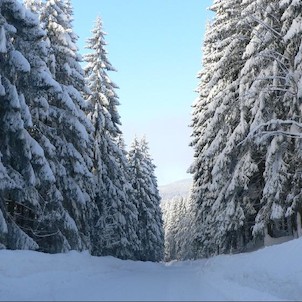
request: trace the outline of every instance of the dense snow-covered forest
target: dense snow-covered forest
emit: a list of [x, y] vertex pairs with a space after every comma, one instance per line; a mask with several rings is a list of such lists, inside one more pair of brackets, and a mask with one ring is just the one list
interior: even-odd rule
[[72, 29], [73, 9], [70, 0], [26, 0], [24, 4], [16, 0], [0, 0], [0, 200], [0, 247], [5, 249], [27, 249], [53, 253], [66, 252], [70, 250], [87, 250], [97, 256], [109, 255], [125, 259], [162, 261], [164, 243], [160, 201], [152, 159], [149, 153], [146, 139], [136, 139], [129, 153], [125, 150], [118, 111], [117, 85], [111, 81], [108, 73], [115, 70], [107, 58], [105, 37], [101, 19], [97, 19], [87, 46], [90, 52], [84, 58], [84, 70], [81, 65], [82, 59], [77, 47], [77, 36]]
[[192, 192], [189, 202], [192, 209], [191, 222], [194, 226], [192, 230], [192, 255], [196, 258], [205, 257], [217, 254], [244, 251], [265, 245], [269, 240], [279, 238], [283, 240], [301, 236], [302, 190], [301, 132], [302, 70], [302, 2], [294, 0], [214, 0], [211, 8], [215, 14], [215, 18], [208, 26], [203, 48], [203, 67], [199, 75], [198, 97], [193, 106], [194, 111], [192, 120], [193, 134], [194, 161], [190, 169], [194, 179]]
[[166, 260], [176, 259], [201, 258], [226, 253], [236, 253], [253, 250], [279, 242], [284, 242], [301, 236], [302, 192], [301, 130], [302, 70], [302, 1], [288, 0], [277, 1], [229, 0], [215, 0], [210, 8], [216, 16], [208, 25], [203, 47], [203, 59], [202, 70], [198, 73], [199, 83], [197, 90], [198, 96], [193, 105], [192, 124], [192, 146], [194, 150], [194, 160], [189, 170], [193, 176], [192, 190], [188, 196], [174, 196], [162, 205], [165, 224]]

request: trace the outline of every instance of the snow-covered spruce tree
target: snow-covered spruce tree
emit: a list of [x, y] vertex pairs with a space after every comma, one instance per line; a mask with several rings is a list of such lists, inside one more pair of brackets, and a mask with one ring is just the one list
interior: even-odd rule
[[84, 73], [80, 65], [81, 59], [76, 46], [76, 35], [72, 32], [71, 16], [67, 16], [66, 11], [70, 12], [69, 4], [60, 0], [49, 0], [43, 5], [41, 15], [42, 26], [46, 31], [50, 49], [50, 54], [47, 63], [54, 79], [60, 84], [61, 92], [51, 96], [48, 100], [50, 106], [47, 121], [49, 127], [53, 130], [49, 135], [49, 140], [55, 149], [55, 160], [52, 166], [56, 179], [56, 185], [62, 195], [64, 207], [74, 222], [73, 226], [77, 231], [78, 236], [68, 239], [70, 247], [77, 250], [92, 249], [91, 243], [98, 212], [94, 201], [95, 195], [95, 184], [92, 172], [93, 143], [92, 138], [93, 126], [84, 113], [88, 106], [82, 95], [90, 93], [85, 83]]
[[[111, 134], [114, 138], [118, 138], [121, 133], [119, 126], [121, 125], [120, 118], [117, 108], [119, 104], [118, 97], [115, 90], [119, 88], [109, 77], [107, 73], [110, 72], [116, 72], [116, 70], [109, 61], [107, 56], [105, 36], [106, 34], [103, 30], [103, 26], [102, 21], [99, 16], [96, 21], [95, 26], [92, 32], [93, 36], [88, 40], [87, 48], [92, 50], [92, 53], [85, 55], [85, 60], [88, 64], [85, 69], [86, 75], [88, 75], [88, 82], [91, 90], [96, 91], [100, 94], [101, 93], [106, 98], [102, 97], [102, 103], [103, 107], [109, 112], [111, 119], [112, 125], [109, 125]], [[92, 70], [96, 67], [96, 71]], [[97, 70], [99, 73], [98, 75]]]
[[174, 198], [165, 201], [161, 206], [163, 214], [164, 227], [165, 241], [165, 261], [189, 259], [191, 256], [190, 251], [190, 247], [186, 245], [188, 241], [187, 237], [191, 237], [190, 220], [190, 215], [188, 199], [180, 196], [175, 196]]
[[293, 0], [287, 1], [282, 0], [280, 4], [282, 15], [281, 19], [282, 23], [281, 33], [283, 38], [285, 48], [284, 57], [287, 58], [287, 62], [286, 77], [288, 85], [284, 95], [284, 100], [288, 105], [291, 121], [287, 121], [290, 126], [290, 130], [288, 136], [292, 138], [291, 150], [295, 156], [291, 156], [289, 171], [292, 175], [290, 190], [286, 200], [288, 207], [286, 213], [286, 217], [297, 218], [292, 221], [294, 231], [297, 231], [297, 236], [302, 236], [301, 225], [302, 209], [301, 196], [302, 198], [301, 167], [302, 148], [301, 141], [301, 105], [300, 105], [302, 97], [302, 2]]
[[34, 13], [38, 15], [40, 15], [43, 5], [43, 1], [41, 0], [24, 0], [24, 3], [25, 7]]
[[[245, 47], [241, 48], [241, 63], [236, 65], [238, 69], [233, 78], [237, 88], [231, 113], [241, 118], [233, 128], [233, 120], [221, 110], [217, 111], [215, 101], [217, 95], [210, 84], [215, 72], [210, 73], [211, 68], [216, 69], [220, 61], [210, 60], [212, 54], [209, 50], [211, 46], [206, 46], [209, 63], [205, 61], [204, 70], [201, 75], [200, 96], [195, 106], [195, 115], [193, 115], [194, 139], [193, 144], [196, 148], [196, 159], [193, 169], [195, 180], [192, 197], [195, 204], [197, 232], [194, 245], [197, 257], [245, 249], [252, 238], [251, 228], [254, 236], [262, 238], [267, 234], [275, 237], [292, 234], [295, 225], [301, 225], [301, 221], [296, 222], [293, 215], [299, 211], [301, 158], [301, 147], [298, 139], [301, 135], [299, 96], [299, 84], [301, 80], [300, 54], [301, 40], [297, 24], [301, 24], [299, 4], [294, 1], [243, 0], [239, 8], [241, 14], [232, 39], [241, 38]], [[219, 138], [218, 133], [213, 140], [206, 141], [210, 133], [208, 125], [212, 125], [216, 115], [208, 115], [211, 110], [216, 112], [221, 121], [216, 125], [220, 130], [226, 126], [229, 132], [226, 144], [214, 142]], [[230, 78], [224, 72], [220, 74], [221, 82], [228, 82]], [[232, 66], [233, 55], [225, 66]], [[219, 11], [216, 11], [216, 20], [219, 16]], [[209, 43], [215, 46], [215, 39]], [[214, 159], [213, 163], [209, 162], [208, 158]], [[223, 45], [222, 39], [216, 40]], [[227, 99], [226, 92], [222, 99]], [[223, 1], [216, 2], [222, 6]], [[215, 20], [211, 27], [215, 28]], [[233, 15], [229, 14], [227, 20]], [[223, 149], [217, 148], [225, 145]], [[220, 118], [226, 116], [225, 120]]]
[[22, 40], [24, 44], [29, 43], [24, 36], [25, 31], [31, 35], [32, 41], [38, 42], [43, 35], [38, 24], [38, 20], [17, 1], [9, 0], [2, 0], [0, 4], [0, 33], [1, 46], [0, 53], [1, 59], [0, 68], [1, 72], [0, 133], [1, 180], [0, 191], [0, 246], [12, 249], [39, 249], [38, 240], [45, 224], [45, 215], [50, 214], [45, 208], [45, 196], [40, 191], [42, 183], [45, 188], [50, 188], [54, 180], [54, 176], [46, 159], [43, 150], [34, 138], [34, 124], [22, 90], [27, 77], [32, 72], [32, 67], [19, 46]]
[[195, 257], [207, 256], [217, 253], [225, 252], [231, 249], [231, 245], [237, 245], [237, 237], [249, 214], [248, 207], [229, 198], [227, 192], [233, 167], [236, 163], [239, 152], [237, 146], [248, 130], [240, 113], [239, 88], [239, 73], [244, 62], [242, 56], [249, 39], [250, 29], [242, 22], [241, 11], [242, 6], [241, 1], [230, 1], [216, 0], [211, 8], [216, 14], [214, 21], [208, 26], [204, 44], [203, 69], [199, 75], [201, 82], [198, 88], [199, 96], [194, 105], [193, 120], [193, 138], [192, 145], [195, 151], [195, 159], [190, 169], [194, 180], [191, 197], [195, 215], [195, 231], [193, 245]]
[[163, 219], [164, 237], [164, 247], [165, 245], [164, 254], [164, 260], [166, 261], [170, 261], [174, 259], [176, 259], [174, 234], [175, 233], [174, 228], [175, 215], [174, 206], [176, 199], [177, 198], [174, 198], [166, 200], [163, 202], [165, 203], [161, 203], [161, 207]]
[[94, 131], [93, 135], [94, 145], [93, 150], [94, 154], [93, 161], [95, 180], [97, 184], [97, 204], [101, 215], [97, 225], [98, 235], [93, 253], [99, 255], [110, 255], [124, 259], [136, 259], [139, 246], [137, 234], [137, 222], [138, 216], [136, 204], [132, 192], [133, 190], [130, 184], [126, 154], [122, 141], [121, 132], [119, 128], [120, 122], [120, 118], [117, 111], [118, 99], [117, 95], [115, 91], [117, 87], [110, 79], [107, 74], [108, 71], [115, 71], [107, 58], [106, 45], [102, 26], [102, 22], [99, 17], [92, 32], [92, 36], [88, 41], [87, 47], [92, 52], [84, 56], [87, 63], [85, 70], [87, 83], [91, 91], [91, 93], [88, 99], [91, 106], [90, 118], [94, 127]]
[[162, 261], [164, 254], [164, 240], [162, 216], [160, 205], [160, 198], [157, 186], [157, 181], [154, 172], [155, 167], [149, 154], [148, 149], [148, 145], [144, 137], [140, 142], [137, 138], [135, 138], [128, 153], [128, 158], [130, 166], [130, 172], [132, 185], [134, 189], [134, 196], [138, 206], [138, 236], [141, 244], [138, 259], [144, 261]]
[[250, 181], [245, 184], [249, 188], [246, 198], [254, 197], [257, 214], [253, 231], [254, 235], [264, 236], [267, 232], [272, 236], [276, 237], [284, 235], [290, 235], [292, 231], [291, 213], [285, 218], [288, 206], [292, 201], [291, 190], [295, 191], [297, 182], [293, 181], [294, 174], [301, 169], [298, 161], [300, 148], [295, 139], [291, 138], [291, 133], [300, 113], [297, 104], [296, 80], [293, 74], [294, 68], [292, 54], [285, 51], [286, 47], [282, 33], [282, 9], [280, 9], [280, 1], [263, 1], [254, 2], [253, 14], [249, 10], [246, 14], [248, 21], [256, 25], [252, 33], [251, 40], [244, 55], [246, 62], [241, 74], [241, 86], [242, 102], [248, 116], [249, 132], [248, 137], [244, 143], [245, 156], [249, 158], [245, 165], [254, 167]]
[[[19, 78], [17, 87], [24, 95], [32, 117], [32, 125], [30, 132], [34, 139], [39, 143], [52, 170], [51, 173], [55, 174], [56, 167], [60, 165], [59, 160], [57, 157], [56, 148], [53, 144], [54, 138], [57, 134], [56, 126], [57, 122], [53, 122], [54, 115], [50, 116], [51, 111], [56, 112], [59, 119], [61, 108], [57, 106], [56, 101], [62, 93], [62, 89], [59, 83], [55, 81], [46, 65], [49, 51], [49, 45], [45, 40], [45, 31], [41, 30], [37, 23], [39, 23], [38, 16], [30, 15], [30, 21], [25, 28], [21, 22], [18, 27], [18, 34], [14, 40], [14, 44], [17, 49], [24, 54], [31, 67], [30, 72]], [[66, 251], [72, 248], [72, 242], [78, 241], [80, 236], [78, 229], [67, 210], [63, 206], [63, 197], [56, 184], [56, 178], [51, 181], [41, 180], [37, 181], [37, 185], [40, 197], [43, 201], [43, 212], [37, 219], [39, 228], [36, 228], [34, 233], [36, 240], [39, 244], [41, 250], [48, 252], [61, 252]], [[35, 5], [39, 1], [35, 1], [27, 5], [33, 12], [37, 12]], [[46, 175], [45, 169], [39, 174]]]

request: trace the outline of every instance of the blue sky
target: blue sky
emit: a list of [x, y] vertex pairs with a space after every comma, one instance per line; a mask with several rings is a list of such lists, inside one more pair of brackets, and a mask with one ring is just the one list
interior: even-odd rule
[[139, 138], [145, 134], [150, 147], [150, 152], [156, 166], [156, 174], [159, 186], [191, 176], [185, 172], [193, 161], [193, 150], [189, 147], [191, 130], [189, 126], [191, 119], [191, 106], [197, 96], [194, 91], [198, 84], [196, 76], [201, 67], [202, 45], [206, 23], [213, 16], [205, 9], [211, 5], [211, 0], [107, 0], [72, 0], [75, 14], [74, 28], [79, 37], [79, 46], [81, 54], [87, 52], [84, 48], [85, 42], [90, 35], [96, 18], [99, 14], [103, 21], [104, 30], [107, 34], [106, 38], [108, 55], [109, 60], [118, 72], [109, 74], [110, 78], [121, 88], [117, 91], [121, 102], [119, 109], [125, 141], [128, 147], [136, 134]]

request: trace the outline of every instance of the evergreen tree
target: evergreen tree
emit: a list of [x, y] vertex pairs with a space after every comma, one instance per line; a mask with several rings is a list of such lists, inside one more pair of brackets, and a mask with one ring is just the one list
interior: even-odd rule
[[120, 121], [116, 106], [118, 105], [116, 90], [117, 86], [108, 78], [107, 71], [116, 71], [109, 62], [105, 48], [105, 42], [101, 19], [99, 17], [92, 32], [93, 36], [88, 41], [87, 47], [92, 52], [84, 56], [88, 66], [85, 68], [87, 83], [91, 91], [88, 99], [91, 106], [91, 111], [89, 115], [95, 130], [93, 134], [94, 144], [93, 150], [94, 154], [93, 160], [93, 164], [96, 183], [98, 184], [97, 193], [97, 202], [101, 217], [98, 222], [99, 235], [94, 253], [100, 255], [110, 255], [125, 259], [135, 259], [138, 247], [138, 239], [136, 234], [137, 214], [137, 209], [133, 198], [132, 189], [129, 183], [128, 166], [124, 147], [122, 143], [121, 133], [118, 127]]
[[164, 247], [164, 240], [162, 216], [160, 206], [160, 198], [157, 186], [157, 181], [154, 172], [155, 167], [149, 154], [148, 149], [148, 145], [145, 138], [139, 142], [136, 138], [132, 144], [128, 155], [128, 159], [130, 164], [130, 174], [132, 178], [132, 185], [134, 189], [134, 196], [138, 204], [138, 235], [141, 245], [139, 259], [143, 261], [160, 261], [163, 259]]
[[[11, 248], [26, 249], [37, 248], [46, 252], [63, 252], [72, 248], [71, 242], [78, 241], [80, 236], [76, 225], [74, 221], [62, 206], [63, 197], [56, 185], [55, 168], [58, 164], [56, 149], [52, 143], [56, 130], [52, 125], [51, 110], [57, 110], [53, 100], [57, 99], [62, 92], [60, 85], [53, 79], [45, 63], [47, 56], [47, 46], [44, 41], [44, 33], [39, 26], [38, 17], [25, 10], [17, 1], [2, 1], [0, 10], [3, 14], [2, 47], [2, 54], [7, 62], [3, 67], [4, 76], [2, 81], [4, 84], [3, 97], [7, 100], [11, 99], [12, 107], [3, 102], [3, 121], [8, 118], [10, 122], [4, 122], [3, 126], [2, 137], [4, 143], [2, 147], [3, 168], [1, 172], [3, 176], [3, 183], [10, 181], [11, 190], [3, 190], [1, 197], [3, 202], [1, 206], [3, 227], [8, 236], [1, 236], [5, 242], [4, 246]], [[4, 28], [9, 29], [5, 33]], [[12, 177], [11, 181], [8, 177]]]
[[164, 239], [164, 247], [165, 245], [164, 254], [164, 260], [166, 261], [170, 261], [174, 259], [176, 259], [175, 254], [175, 243], [173, 234], [174, 232], [174, 227], [175, 215], [174, 208], [173, 206], [175, 202], [174, 198], [172, 199], [166, 200], [161, 204], [161, 208], [163, 217]]
[[166, 261], [187, 259], [191, 258], [191, 251], [188, 238], [192, 236], [192, 231], [190, 228], [190, 211], [188, 199], [180, 196], [176, 196], [170, 200], [165, 201], [165, 202], [162, 206], [164, 226], [165, 240], [165, 259]]
[[[279, 1], [268, 5], [268, 8], [273, 8], [275, 20], [263, 29], [266, 34], [271, 33], [274, 39], [271, 49], [266, 55], [271, 65], [270, 79], [269, 86], [266, 90], [266, 97], [269, 93], [273, 101], [273, 115], [265, 119], [263, 124], [258, 126], [253, 133], [270, 142], [265, 168], [265, 185], [261, 202], [261, 208], [256, 218], [255, 233], [263, 233], [267, 227], [269, 235], [274, 236], [291, 235], [293, 231], [301, 221], [295, 221], [294, 216], [302, 209], [299, 201], [301, 184], [300, 179], [301, 163], [301, 141], [297, 138], [301, 137], [301, 117], [299, 102], [301, 95], [299, 88], [301, 81], [301, 21], [301, 4], [295, 1]], [[267, 15], [272, 14], [271, 10], [267, 10]], [[277, 17], [282, 22], [276, 22]]]
[[[284, 55], [284, 43], [281, 32], [282, 25], [280, 21], [282, 14], [279, 5], [279, 1], [268, 1], [262, 0], [250, 5], [251, 9], [246, 13], [247, 18], [252, 14], [254, 18], [250, 21], [254, 28], [251, 35], [251, 40], [244, 55], [246, 62], [241, 74], [241, 85], [242, 101], [249, 126], [249, 134], [247, 139], [244, 143], [244, 152], [243, 157], [246, 166], [251, 174], [250, 181], [245, 183], [246, 188], [251, 188], [244, 194], [246, 198], [253, 197], [257, 214], [253, 228], [254, 235], [264, 236], [267, 228], [271, 228], [270, 235], [275, 236], [285, 235], [278, 225], [284, 223], [287, 205], [286, 205], [293, 172], [289, 168], [289, 164], [295, 156], [292, 152], [295, 148], [292, 141], [283, 132], [287, 132], [290, 124], [285, 121], [294, 119], [295, 112], [294, 103], [289, 95], [293, 85], [289, 71], [290, 58]], [[243, 172], [239, 168], [234, 171], [239, 173]]]
[[[299, 69], [301, 40], [297, 24], [301, 23], [301, 13], [297, 1], [273, 1], [263, 0], [227, 1], [214, 1], [213, 7], [216, 12], [216, 18], [209, 28], [205, 42], [204, 69], [200, 75], [199, 98], [194, 106], [193, 123], [193, 144], [196, 159], [191, 169], [194, 174], [194, 184], [191, 199], [194, 205], [196, 230], [194, 237], [195, 257], [205, 256], [246, 249], [253, 239], [252, 235], [263, 239], [266, 234], [277, 237], [291, 234], [295, 226], [291, 215], [299, 211], [300, 181], [299, 181], [301, 149], [300, 143], [296, 138], [301, 136], [299, 97], [298, 88], [302, 73]], [[233, 43], [237, 45], [235, 53], [230, 50]]]
[[1, 246], [13, 249], [35, 249], [39, 248], [38, 242], [45, 226], [44, 222], [49, 212], [45, 207], [46, 202], [39, 190], [42, 186], [48, 189], [54, 181], [54, 176], [46, 159], [42, 148], [34, 138], [35, 126], [24, 96], [24, 89], [27, 77], [31, 75], [33, 69], [37, 66], [31, 66], [25, 55], [24, 49], [19, 46], [28, 44], [25, 33], [31, 36], [31, 41], [39, 42], [43, 35], [38, 24], [38, 20], [17, 1], [8, 0], [0, 1], [1, 23], [0, 35], [1, 45], [1, 107], [0, 111], [1, 145], [0, 149], [1, 165], [0, 213], [1, 227], [0, 236]]
[[41, 0], [24, 0], [24, 3], [27, 9], [28, 9], [34, 13], [36, 13], [37, 15], [41, 15], [40, 14], [42, 10], [43, 5], [43, 1]]
[[[214, 22], [208, 27], [204, 47], [204, 68], [200, 75], [201, 84], [198, 88], [199, 97], [194, 105], [193, 122], [193, 140], [192, 145], [195, 150], [195, 160], [189, 171], [194, 174], [194, 183], [191, 197], [195, 205], [196, 219], [196, 231], [194, 237], [194, 247], [196, 256], [215, 254], [218, 250], [231, 249], [229, 239], [232, 233], [242, 226], [244, 219], [244, 210], [240, 204], [228, 199], [227, 194], [231, 174], [237, 158], [238, 152], [237, 145], [241, 141], [247, 130], [240, 113], [239, 90], [239, 75], [243, 61], [242, 56], [248, 41], [248, 28], [242, 23], [241, 14], [241, 1], [230, 1], [216, 0], [211, 8], [216, 14]], [[227, 215], [220, 215], [223, 211]]]
[[[99, 99], [109, 118], [106, 119], [106, 127], [114, 139], [118, 139], [119, 134], [121, 134], [119, 127], [121, 124], [117, 108], [119, 104], [118, 97], [116, 93], [117, 85], [111, 81], [107, 73], [112, 71], [115, 72], [116, 70], [109, 61], [107, 55], [105, 37], [106, 34], [103, 30], [103, 26], [101, 18], [99, 16], [96, 21], [94, 29], [92, 31], [92, 37], [87, 42], [87, 48], [93, 51], [89, 54], [85, 55], [85, 60], [88, 64], [85, 68], [86, 76], [89, 87], [93, 93], [92, 92], [91, 98]], [[94, 104], [96, 101], [90, 101]]]
[[[288, 207], [286, 213], [286, 217], [297, 215], [296, 227], [301, 224], [301, 217], [302, 211], [301, 198], [302, 194], [301, 187], [301, 167], [300, 167], [302, 152], [301, 154], [302, 147], [300, 138], [301, 126], [301, 108], [300, 104], [302, 97], [302, 92], [301, 88], [302, 80], [302, 35], [301, 37], [302, 29], [301, 25], [302, 21], [302, 3], [298, 1], [280, 1], [280, 7], [282, 11], [282, 18], [281, 16], [282, 25], [281, 32], [285, 46], [284, 58], [287, 58], [288, 68], [286, 69], [287, 89], [284, 96], [284, 101], [288, 102], [289, 111], [292, 116], [290, 136], [295, 138], [294, 139], [291, 149], [295, 151], [295, 156], [291, 158], [289, 170], [292, 174], [290, 190], [286, 200]], [[301, 237], [301, 232], [297, 234]]]
[[98, 213], [94, 200], [95, 194], [95, 184], [92, 172], [92, 137], [93, 127], [84, 112], [87, 108], [87, 103], [82, 96], [89, 93], [84, 78], [84, 73], [80, 65], [81, 59], [76, 46], [76, 35], [72, 32], [71, 16], [67, 16], [66, 11], [71, 12], [69, 4], [59, 0], [49, 1], [42, 7], [41, 20], [43, 27], [46, 31], [50, 47], [50, 53], [47, 64], [55, 80], [60, 84], [61, 92], [54, 95], [48, 100], [50, 105], [47, 123], [53, 130], [49, 139], [51, 143], [55, 148], [55, 161], [53, 165], [57, 186], [62, 195], [64, 207], [74, 222], [74, 227], [77, 231], [77, 236], [69, 237], [69, 244], [72, 249], [92, 249], [91, 242]]
[[[53, 173], [56, 174], [56, 169], [60, 164], [57, 157], [56, 147], [53, 143], [58, 139], [56, 126], [59, 121], [55, 121], [60, 115], [61, 109], [57, 102], [61, 97], [63, 91], [61, 85], [55, 81], [46, 65], [49, 52], [49, 44], [45, 40], [44, 32], [40, 30], [39, 35], [36, 39], [33, 30], [19, 30], [22, 35], [22, 39], [16, 39], [15, 42], [19, 49], [23, 52], [30, 63], [31, 67], [31, 71], [29, 76], [24, 78], [20, 81], [22, 85], [21, 90], [23, 91], [31, 111], [34, 126], [32, 130], [32, 134], [42, 147], [47, 160], [50, 164]], [[59, 252], [66, 251], [72, 248], [74, 242], [79, 240], [80, 234], [74, 220], [63, 206], [63, 195], [55, 181], [48, 187], [44, 181], [39, 188], [40, 196], [47, 201], [44, 206], [45, 211], [49, 211], [49, 215], [44, 215], [46, 221], [40, 224], [44, 231], [40, 235], [39, 244], [41, 249], [48, 252]], [[32, 11], [36, 11], [37, 0], [28, 5]], [[39, 1], [39, 13], [43, 4]]]

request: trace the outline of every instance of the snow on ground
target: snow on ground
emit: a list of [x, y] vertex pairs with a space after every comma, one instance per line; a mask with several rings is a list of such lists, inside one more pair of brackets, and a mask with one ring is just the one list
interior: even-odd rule
[[164, 263], [159, 263], [124, 261], [110, 257], [94, 257], [86, 253], [70, 252], [66, 254], [52, 255], [29, 251], [0, 251], [0, 301], [21, 301], [54, 301], [131, 300], [147, 301], [214, 300], [236, 301], [243, 300], [271, 301], [282, 300], [302, 300], [302, 239], [297, 239], [281, 245], [269, 247], [252, 253], [216, 257], [206, 260]]

